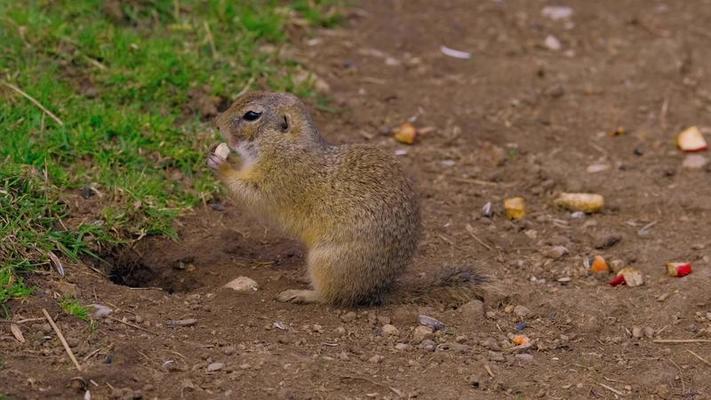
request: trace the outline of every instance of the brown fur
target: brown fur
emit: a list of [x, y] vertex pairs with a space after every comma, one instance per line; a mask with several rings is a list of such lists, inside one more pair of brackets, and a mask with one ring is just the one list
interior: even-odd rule
[[[308, 249], [307, 264], [313, 290], [288, 290], [279, 295], [279, 300], [305, 303], [315, 301], [339, 305], [378, 303], [410, 261], [416, 249], [421, 229], [418, 200], [411, 184], [393, 157], [372, 146], [359, 144], [335, 146], [326, 143], [320, 135], [302, 102], [291, 94], [256, 92], [242, 96], [226, 111], [217, 118], [217, 125], [231, 149], [241, 153], [242, 164], [236, 168], [211, 154], [209, 163], [223, 183], [230, 188], [244, 207], [271, 220], [305, 243]], [[261, 113], [258, 119], [249, 122], [247, 111]]]

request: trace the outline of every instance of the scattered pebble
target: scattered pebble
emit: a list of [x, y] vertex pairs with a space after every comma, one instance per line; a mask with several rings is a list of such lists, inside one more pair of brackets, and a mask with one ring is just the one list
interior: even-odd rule
[[430, 328], [434, 331], [440, 330], [445, 328], [445, 324], [442, 322], [434, 318], [430, 317], [426, 315], [418, 315], [417, 319], [419, 324]]
[[653, 338], [655, 334], [655, 333], [654, 329], [648, 326], [644, 328], [644, 336], [648, 338]]
[[257, 282], [248, 277], [244, 276], [241, 276], [237, 278], [224, 285], [225, 288], [228, 288], [238, 292], [252, 292], [258, 290], [258, 286]]
[[527, 363], [533, 361], [534, 356], [528, 353], [519, 353], [515, 355], [515, 357], [516, 359]]
[[419, 326], [414, 330], [413, 335], [413, 339], [415, 343], [419, 343], [423, 341], [424, 340], [431, 339], [433, 336], [433, 329], [427, 326]]
[[522, 331], [527, 327], [527, 323], [522, 321], [515, 324], [515, 330], [518, 331]]
[[207, 371], [210, 372], [215, 372], [220, 370], [224, 368], [224, 363], [217, 362], [213, 362], [207, 366]]
[[566, 247], [562, 246], [553, 246], [548, 248], [544, 249], [543, 254], [545, 257], [550, 258], [556, 260], [561, 258], [569, 253], [569, 251]]
[[341, 320], [344, 322], [350, 322], [354, 321], [357, 317], [357, 315], [355, 312], [351, 311], [349, 311], [341, 316]]
[[231, 355], [235, 353], [236, 351], [236, 350], [235, 346], [233, 346], [229, 345], [231, 346], [226, 346], [222, 348], [222, 350], [223, 354], [227, 355]]
[[499, 362], [504, 362], [505, 358], [502, 352], [490, 351], [488, 353], [488, 357], [490, 361]]
[[380, 355], [374, 355], [368, 359], [368, 362], [376, 364], [380, 363], [384, 360], [384, 356]]
[[493, 207], [491, 202], [487, 202], [482, 208], [481, 210], [481, 214], [483, 217], [490, 218], [493, 216]]
[[593, 244], [594, 248], [600, 250], [608, 249], [612, 247], [618, 243], [623, 239], [621, 235], [613, 233], [614, 234], [604, 234], [595, 238]]
[[557, 20], [566, 19], [571, 17], [573, 13], [573, 8], [566, 6], [544, 6], [541, 12], [542, 16], [549, 18], [553, 20]]
[[471, 300], [458, 308], [458, 310], [461, 315], [463, 320], [472, 325], [482, 324], [485, 318], [485, 307], [483, 302], [475, 299]]
[[399, 332], [398, 328], [391, 324], [384, 324], [382, 328], [382, 332], [384, 336], [398, 336]]
[[436, 344], [433, 340], [429, 339], [425, 339], [419, 344], [420, 349], [430, 352], [434, 351], [436, 347]]
[[518, 305], [514, 307], [513, 312], [517, 317], [523, 318], [528, 316], [532, 313], [531, 312], [528, 308], [522, 305]]
[[548, 35], [545, 39], [544, 42], [544, 46], [549, 49], [555, 51], [559, 51], [562, 47], [561, 43], [559, 39], [552, 35]]
[[637, 338], [641, 338], [643, 334], [642, 328], [638, 326], [633, 326], [632, 329], [632, 337]]
[[406, 351], [412, 348], [411, 347], [409, 344], [405, 343], [398, 343], [395, 345], [395, 349], [401, 351]]
[[173, 327], [187, 327], [195, 325], [198, 321], [197, 319], [191, 318], [190, 319], [174, 320], [170, 320], [166, 322], [166, 325]]
[[92, 304], [89, 306], [94, 307], [95, 311], [92, 313], [92, 317], [96, 319], [101, 318], [103, 318], [110, 315], [113, 311], [112, 309], [104, 305], [98, 304]]
[[586, 170], [587, 172], [592, 174], [602, 172], [607, 170], [611, 168], [609, 164], [594, 164], [589, 166], [588, 166]]

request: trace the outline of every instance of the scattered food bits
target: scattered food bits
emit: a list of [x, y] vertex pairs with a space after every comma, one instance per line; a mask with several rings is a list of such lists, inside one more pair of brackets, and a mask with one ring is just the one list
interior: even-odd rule
[[230, 149], [226, 143], [220, 143], [215, 149], [214, 153], [223, 159], [227, 159], [230, 153]]
[[561, 193], [558, 198], [554, 201], [555, 205], [573, 211], [581, 211], [587, 213], [593, 213], [601, 211], [604, 206], [604, 197], [598, 194], [582, 193]]
[[677, 145], [680, 150], [687, 152], [692, 152], [703, 151], [707, 149], [707, 144], [703, 136], [698, 127], [693, 126], [686, 129], [680, 133], [677, 138]]
[[523, 218], [526, 214], [525, 200], [521, 197], [513, 197], [515, 198], [504, 199], [504, 206], [507, 218], [514, 220], [518, 220]]
[[530, 339], [525, 335], [514, 335], [512, 339], [512, 343], [517, 346], [526, 346], [530, 344]]
[[621, 136], [626, 134], [626, 131], [624, 127], [617, 127], [617, 128], [609, 132], [609, 135], [613, 137], [617, 136]]
[[608, 264], [605, 259], [601, 256], [598, 255], [594, 257], [590, 268], [591, 272], [596, 273], [608, 273], [610, 272], [610, 268]]
[[626, 267], [622, 269], [617, 273], [617, 275], [608, 283], [612, 286], [617, 286], [621, 284], [626, 284], [627, 286], [634, 287], [640, 286], [644, 284], [644, 279], [643, 275], [641, 271], [635, 268], [631, 267]]
[[405, 122], [399, 127], [394, 131], [394, 139], [399, 142], [404, 144], [408, 144], [410, 145], [414, 143], [417, 135], [417, 131], [414, 125], [409, 122]]
[[667, 275], [675, 277], [683, 277], [690, 274], [692, 272], [692, 268], [691, 263], [685, 262], [671, 262], [666, 264]]

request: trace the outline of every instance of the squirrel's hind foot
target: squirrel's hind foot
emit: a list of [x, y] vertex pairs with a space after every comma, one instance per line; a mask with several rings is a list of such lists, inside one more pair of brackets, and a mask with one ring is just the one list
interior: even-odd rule
[[285, 290], [278, 294], [277, 300], [281, 302], [289, 302], [299, 304], [305, 304], [316, 303], [320, 302], [320, 297], [315, 290], [303, 290], [291, 289], [289, 290]]

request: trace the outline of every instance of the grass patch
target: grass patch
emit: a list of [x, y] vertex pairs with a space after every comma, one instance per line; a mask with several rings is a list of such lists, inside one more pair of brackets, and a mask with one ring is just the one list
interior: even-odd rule
[[86, 307], [81, 305], [77, 299], [70, 297], [65, 297], [60, 301], [60, 305], [63, 311], [68, 314], [80, 319], [84, 321], [89, 321], [89, 311]]
[[[265, 43], [277, 48], [288, 41], [287, 26], [297, 21], [296, 25], [329, 26], [339, 21], [330, 1], [299, 0], [285, 3], [274, 1], [181, 0], [105, 1], [94, 0], [16, 1], [0, 0], [0, 306], [9, 299], [30, 294], [21, 276], [47, 261], [48, 250], [71, 259], [99, 255], [106, 249], [146, 235], [176, 236], [172, 225], [175, 218], [212, 197], [220, 189], [204, 166], [204, 151], [217, 139], [198, 108], [189, 105], [230, 99], [251, 82], [252, 87], [291, 91], [306, 98], [314, 96], [308, 83], [296, 84], [293, 75], [299, 71], [298, 64], [264, 50]], [[58, 123], [14, 87], [36, 100], [59, 118]]]

